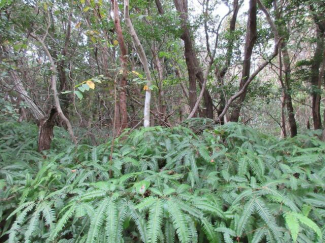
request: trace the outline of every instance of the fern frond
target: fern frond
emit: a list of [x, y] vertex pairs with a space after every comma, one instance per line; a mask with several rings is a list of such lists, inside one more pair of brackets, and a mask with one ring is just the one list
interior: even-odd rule
[[142, 200], [139, 204], [135, 206], [135, 210], [136, 209], [140, 211], [144, 210], [150, 207], [156, 202], [156, 198], [155, 198], [151, 196], [149, 197], [148, 197]]
[[275, 223], [275, 219], [273, 215], [272, 216], [269, 210], [265, 204], [262, 199], [258, 198], [256, 198], [254, 203], [255, 207], [255, 208], [257, 212], [264, 221], [266, 224], [270, 225], [270, 224], [274, 225]]
[[33, 214], [30, 220], [29, 221], [29, 225], [27, 231], [25, 233], [25, 243], [29, 243], [30, 242], [30, 238], [35, 230], [39, 222], [39, 221], [41, 210], [40, 208], [37, 208], [35, 212]]
[[14, 223], [9, 232], [9, 243], [15, 243], [17, 242], [16, 235], [20, 229], [21, 228], [21, 224], [26, 220], [26, 217], [28, 213], [29, 212], [34, 208], [35, 204], [34, 201], [27, 206], [25, 208], [17, 217], [17, 218]]
[[141, 239], [143, 242], [147, 242], [147, 231], [144, 217], [136, 210], [134, 205], [132, 204], [134, 203], [129, 202], [128, 205], [129, 210], [130, 214], [131, 217], [137, 226], [138, 229], [141, 237]]
[[213, 214], [221, 218], [224, 218], [224, 214], [221, 208], [218, 207], [218, 205], [214, 205], [211, 203], [202, 198], [197, 198], [199, 199], [194, 200], [194, 206], [201, 210], [205, 212], [208, 212]]
[[297, 217], [291, 213], [287, 213], [284, 215], [285, 219], [285, 220], [293, 240], [293, 242], [296, 242], [298, 237], [299, 229], [299, 223]]
[[128, 214], [128, 209], [126, 201], [122, 200], [118, 206], [118, 217], [117, 234], [116, 232], [117, 236], [118, 242], [123, 242], [123, 234], [122, 236], [123, 230], [123, 224]]
[[319, 238], [322, 238], [322, 234], [321, 230], [318, 226], [317, 224], [307, 217], [301, 214], [296, 213], [292, 213], [301, 223], [309, 227], [310, 228], [317, 234]]
[[261, 242], [264, 238], [266, 234], [266, 229], [264, 228], [258, 228], [255, 232], [253, 236], [252, 242], [250, 243], [257, 243]]
[[107, 217], [106, 224], [106, 236], [108, 240], [108, 242], [118, 242], [117, 239], [118, 216], [116, 203], [111, 197], [110, 199], [107, 206], [106, 213]]
[[147, 229], [148, 235], [148, 242], [155, 243], [157, 242], [160, 229], [162, 221], [163, 213], [163, 204], [161, 200], [160, 199], [156, 199], [154, 204], [152, 206], [149, 211], [149, 217]]
[[42, 208], [42, 214], [45, 219], [46, 224], [50, 227], [51, 230], [53, 226], [53, 222], [54, 223], [56, 219], [55, 212], [51, 207], [50, 203], [48, 202], [44, 202], [44, 204]]
[[75, 210], [75, 204], [71, 204], [73, 205], [69, 205], [70, 207], [60, 219], [56, 225], [56, 226], [52, 232], [51, 233], [49, 239], [51, 240], [55, 239], [56, 236], [57, 238], [58, 233], [62, 230], [68, 221], [72, 216]]
[[190, 236], [187, 223], [185, 218], [184, 214], [179, 207], [177, 201], [172, 199], [171, 199], [167, 201], [168, 209], [171, 218], [173, 222], [173, 224], [175, 228], [179, 239], [181, 243], [186, 243], [190, 241]]
[[248, 201], [244, 207], [244, 209], [241, 217], [238, 223], [237, 228], [237, 235], [240, 236], [241, 236], [243, 232], [248, 220], [254, 211], [255, 205], [255, 198], [254, 198], [249, 201]]
[[81, 199], [82, 201], [98, 198], [105, 196], [106, 192], [102, 190], [93, 190], [95, 191], [91, 191], [86, 193], [82, 195]]
[[187, 214], [186, 219], [189, 227], [190, 237], [191, 242], [196, 243], [194, 242], [198, 242], [198, 235], [194, 220], [189, 216]]
[[210, 243], [216, 243], [218, 242], [218, 238], [211, 223], [205, 218], [202, 218], [201, 221], [203, 228], [203, 230], [207, 237]]
[[103, 199], [97, 208], [91, 222], [88, 234], [87, 241], [89, 243], [95, 242], [96, 239], [99, 231], [104, 222], [105, 217], [105, 213], [107, 209], [108, 203], [109, 202], [108, 198]]
[[175, 230], [172, 223], [171, 223], [169, 219], [167, 219], [165, 225], [165, 236], [166, 242], [170, 243], [174, 243], [175, 241]]

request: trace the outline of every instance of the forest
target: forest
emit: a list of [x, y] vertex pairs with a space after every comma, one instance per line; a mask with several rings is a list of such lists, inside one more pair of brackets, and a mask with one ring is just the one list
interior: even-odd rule
[[63, 243], [164, 243], [258, 243], [275, 242], [324, 243], [325, 236], [325, 0], [0, 0], [0, 242]]

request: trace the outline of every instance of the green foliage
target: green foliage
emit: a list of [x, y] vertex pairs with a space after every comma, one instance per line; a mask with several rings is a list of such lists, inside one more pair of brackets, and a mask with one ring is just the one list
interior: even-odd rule
[[250, 128], [233, 123], [204, 130], [200, 124], [208, 124], [207, 121], [194, 121], [187, 124], [195, 130], [199, 127], [200, 133], [196, 134], [188, 128], [182, 127], [168, 128], [154, 127], [126, 132], [116, 139], [111, 155], [111, 141], [95, 147], [83, 144], [73, 148], [62, 141], [65, 147], [56, 147], [42, 155], [35, 152], [35, 142], [26, 144], [26, 140], [32, 138], [37, 128], [25, 129], [30, 124], [1, 124], [0, 168], [1, 203], [1, 220], [5, 225], [2, 229], [2, 237], [8, 242], [263, 242], [321, 242], [324, 236], [325, 214], [324, 179], [325, 175], [324, 162], [325, 144], [313, 136], [304, 135], [284, 140], [261, 134]]

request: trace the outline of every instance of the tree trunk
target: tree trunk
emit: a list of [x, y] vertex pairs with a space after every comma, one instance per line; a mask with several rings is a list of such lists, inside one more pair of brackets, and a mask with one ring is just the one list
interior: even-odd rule
[[[255, 44], [257, 37], [257, 26], [256, 22], [257, 4], [256, 0], [250, 0], [249, 11], [248, 21], [247, 26], [247, 31], [245, 43], [245, 48], [243, 65], [242, 76], [240, 83], [240, 89], [244, 86], [248, 79], [250, 75], [251, 59], [253, 48]], [[241, 107], [243, 102], [245, 99], [247, 91], [247, 89], [246, 88], [236, 103], [231, 115], [230, 121], [238, 122], [240, 114]]]
[[44, 118], [40, 120], [38, 125], [39, 129], [38, 146], [38, 151], [41, 152], [41, 151], [50, 149], [51, 144], [53, 137], [53, 131], [55, 124], [55, 119], [57, 115], [57, 110], [54, 106], [51, 110], [48, 118]]
[[145, 91], [146, 93], [145, 97], [144, 114], [144, 127], [149, 127], [150, 125], [150, 112], [151, 94], [151, 90], [150, 90], [152, 83], [151, 74], [150, 72], [148, 63], [147, 58], [142, 45], [139, 39], [131, 21], [129, 14], [129, 0], [124, 0], [124, 12], [126, 24], [129, 30], [129, 31], [138, 53], [146, 75], [147, 83], [145, 87]]
[[127, 65], [127, 50], [125, 44], [119, 17], [119, 10], [117, 2], [117, 0], [112, 0], [112, 4], [114, 7], [114, 22], [120, 49], [121, 53], [120, 58], [122, 65], [122, 75], [120, 80], [119, 91], [119, 103], [120, 127], [117, 128], [120, 132], [124, 130], [124, 129], [128, 127], [127, 103], [126, 89], [127, 85], [127, 72], [128, 74]]
[[285, 72], [284, 78], [284, 82], [285, 86], [284, 89], [285, 95], [284, 97], [287, 109], [288, 115], [288, 120], [290, 128], [291, 137], [293, 137], [297, 135], [297, 127], [293, 105], [291, 94], [291, 76], [290, 59], [287, 48], [286, 41], [282, 41], [282, 50], [284, 69], [284, 74]]
[[[295, 114], [292, 101], [291, 92], [291, 75], [290, 58], [287, 47], [287, 41], [289, 33], [287, 27], [284, 25], [279, 25], [275, 26], [274, 24], [273, 29], [277, 28], [275, 35], [275, 38], [282, 38], [283, 40], [281, 44], [280, 55], [282, 54], [280, 74], [281, 79], [280, 79], [283, 91], [283, 100], [287, 109], [288, 115], [288, 121], [290, 129], [290, 136], [293, 137], [297, 135], [297, 125], [295, 117]], [[277, 5], [277, 1], [274, 1], [275, 18], [279, 21], [281, 18], [281, 10], [279, 10]], [[284, 80], [282, 80], [282, 63], [284, 68], [283, 70], [285, 75], [284, 76]]]
[[[181, 25], [183, 32], [181, 38], [184, 42], [184, 47], [185, 45], [184, 52], [188, 72], [189, 80], [189, 104], [192, 111], [195, 106], [197, 99], [197, 90], [196, 81], [197, 79], [201, 88], [203, 87], [204, 81], [204, 76], [199, 64], [194, 47], [193, 40], [192, 42], [190, 31], [188, 27], [188, 4], [187, 0], [174, 0], [175, 7], [180, 14], [181, 20]], [[204, 102], [205, 108], [205, 117], [213, 119], [213, 102], [208, 90], [205, 89], [203, 95]], [[196, 113], [193, 115], [196, 116]]]
[[[235, 40], [233, 35], [235, 30], [238, 13], [240, 5], [238, 4], [238, 0], [234, 0], [233, 5], [233, 14], [231, 19], [229, 28], [230, 38], [227, 44], [226, 60], [225, 63], [224, 67], [220, 70], [216, 66], [215, 74], [217, 78], [219, 86], [223, 86], [224, 84], [224, 78], [226, 74], [231, 63], [232, 56], [233, 52], [234, 42]], [[217, 111], [218, 117], [219, 117], [223, 110], [224, 110], [226, 102], [226, 98], [223, 92], [220, 96], [219, 106]], [[215, 121], [218, 123], [223, 124], [224, 124], [224, 119], [223, 119]]]
[[320, 129], [322, 128], [320, 104], [321, 100], [321, 83], [322, 77], [320, 77], [320, 68], [323, 61], [324, 55], [323, 57], [324, 49], [324, 42], [325, 26], [322, 26], [322, 23], [318, 20], [318, 16], [314, 16], [314, 21], [316, 25], [316, 48], [314, 54], [313, 61], [312, 59], [311, 74], [312, 96], [312, 112], [314, 127], [314, 129]]
[[164, 10], [160, 1], [161, 0], [155, 0], [155, 1], [159, 14], [162, 14], [160, 15], [164, 14]]

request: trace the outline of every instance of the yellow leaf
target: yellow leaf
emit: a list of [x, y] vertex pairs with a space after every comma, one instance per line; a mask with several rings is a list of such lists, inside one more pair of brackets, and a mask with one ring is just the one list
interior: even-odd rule
[[149, 88], [146, 84], [143, 89], [144, 90], [146, 91], [150, 89]]
[[119, 70], [119, 74], [123, 74], [123, 70], [121, 70], [123, 69]]
[[81, 25], [81, 22], [80, 22], [76, 24], [75, 28], [79, 29]]
[[80, 0], [81, 4], [85, 4], [85, 0]]
[[85, 7], [83, 10], [83, 12], [85, 12], [89, 11], [90, 7]]
[[48, 10], [48, 6], [47, 3], [43, 3], [43, 5], [46, 12]]
[[134, 71], [132, 71], [132, 73], [138, 76], [140, 75], [138, 72]]
[[113, 40], [113, 45], [115, 46], [119, 44], [120, 43], [116, 40]]
[[95, 83], [90, 80], [89, 80], [87, 82], [86, 80], [86, 84], [92, 89], [95, 89]]
[[91, 41], [94, 43], [96, 43], [96, 38], [92, 36], [91, 37]]

